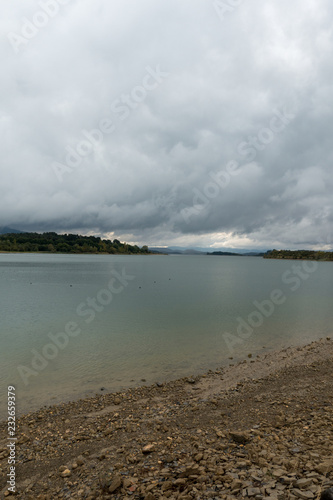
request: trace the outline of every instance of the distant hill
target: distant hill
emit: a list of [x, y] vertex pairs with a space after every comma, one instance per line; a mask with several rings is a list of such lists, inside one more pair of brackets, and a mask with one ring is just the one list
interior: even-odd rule
[[207, 252], [202, 252], [194, 249], [188, 248], [165, 247], [149, 247], [149, 250], [154, 253], [170, 254], [179, 255], [205, 255], [206, 253]]
[[207, 255], [228, 256], [240, 256], [243, 254], [229, 252], [215, 251], [215, 252], [207, 253]]
[[0, 235], [0, 251], [5, 252], [37, 252], [60, 253], [71, 253], [75, 254], [90, 253], [99, 254], [97, 253], [108, 254], [146, 254], [150, 253], [147, 246], [140, 247], [123, 243], [116, 239], [112, 241], [108, 240], [103, 240], [99, 237], [91, 236], [84, 236], [73, 234], [58, 235], [57, 233], [51, 232], [41, 234], [37, 233], [7, 233]]
[[0, 234], [15, 234], [22, 233], [22, 231], [8, 227], [5, 226], [0, 228]]
[[149, 247], [149, 250], [154, 253], [169, 254], [181, 254], [185, 253], [182, 251], [172, 249], [174, 248], [168, 247]]
[[204, 248], [200, 250], [196, 248], [170, 247], [149, 247], [150, 251], [164, 254], [185, 255], [208, 255], [231, 256], [263, 256], [265, 253], [258, 251], [250, 251], [240, 250], [230, 251], [218, 250], [211, 252]]
[[[264, 248], [258, 248], [254, 249], [250, 248], [241, 248], [221, 247], [191, 247], [191, 250], [206, 254], [208, 253], [217, 252], [227, 252], [232, 254], [255, 255], [256, 255], [267, 252], [270, 249]], [[183, 251], [188, 248], [186, 247], [170, 247], [173, 249]]]
[[250, 249], [224, 248], [198, 247], [193, 248], [172, 246], [173, 247], [148, 247], [153, 252], [163, 253], [166, 254], [197, 255], [232, 255], [255, 256], [262, 256], [268, 249]]

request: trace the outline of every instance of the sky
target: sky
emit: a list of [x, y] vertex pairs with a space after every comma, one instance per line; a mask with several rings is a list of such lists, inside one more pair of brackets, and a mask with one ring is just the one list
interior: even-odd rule
[[332, 37], [333, 5], [331, 0], [140, 0], [12, 0], [1, 4], [0, 55], [1, 59], [0, 104], [1, 143], [0, 226], [8, 226], [27, 231], [93, 234], [140, 245], [227, 248], [332, 248], [333, 193], [332, 163], [333, 43]]

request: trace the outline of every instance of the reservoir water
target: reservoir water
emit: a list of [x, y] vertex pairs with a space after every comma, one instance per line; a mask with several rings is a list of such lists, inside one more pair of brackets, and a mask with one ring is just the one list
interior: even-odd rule
[[[5, 395], [8, 384], [16, 387], [18, 411], [22, 413], [45, 405], [100, 393], [102, 386], [106, 392], [131, 386], [193, 375], [246, 358], [249, 353], [254, 356], [264, 351], [291, 345], [303, 344], [332, 334], [333, 263], [261, 259], [255, 257], [177, 256], [58, 255], [50, 254], [0, 254], [1, 323], [0, 328], [0, 367], [1, 393]], [[1, 398], [1, 419], [5, 414], [5, 398]]]

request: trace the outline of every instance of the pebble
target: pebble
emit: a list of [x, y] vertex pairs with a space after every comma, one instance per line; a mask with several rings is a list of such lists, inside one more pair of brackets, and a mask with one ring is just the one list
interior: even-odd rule
[[241, 432], [230, 432], [230, 437], [237, 443], [243, 444], [247, 443], [250, 439], [250, 437], [249, 433]]
[[156, 450], [155, 444], [149, 444], [145, 445], [142, 449], [142, 453], [145, 454], [151, 453]]
[[110, 494], [111, 493], [112, 493], [116, 491], [116, 490], [122, 486], [122, 480], [120, 476], [117, 476], [112, 479], [112, 480], [108, 490]]
[[71, 474], [72, 474], [70, 470], [66, 468], [66, 469], [61, 472], [60, 475], [65, 478], [71, 476]]
[[294, 495], [298, 498], [300, 498], [304, 500], [310, 500], [314, 498], [314, 494], [310, 491], [304, 491], [297, 489], [293, 489], [292, 491], [293, 495]]

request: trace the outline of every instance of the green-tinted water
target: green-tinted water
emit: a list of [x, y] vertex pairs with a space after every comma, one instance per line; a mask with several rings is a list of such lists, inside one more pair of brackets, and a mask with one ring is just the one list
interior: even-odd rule
[[[24, 411], [55, 402], [99, 392], [101, 387], [111, 390], [142, 383], [140, 379], [146, 379], [147, 383], [188, 375], [226, 364], [231, 356], [236, 359], [261, 352], [264, 346], [269, 349], [304, 343], [332, 333], [333, 263], [318, 263], [268, 260], [248, 257], [176, 256], [125, 256], [2, 254], [0, 259], [1, 325], [1, 361], [0, 368], [1, 390], [4, 395], [8, 384], [16, 386], [19, 410]], [[253, 301], [257, 301], [265, 307], [260, 313]]]

